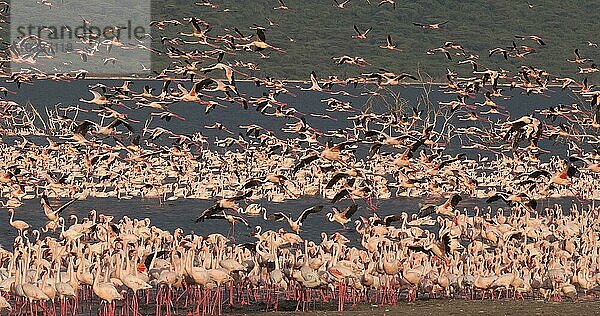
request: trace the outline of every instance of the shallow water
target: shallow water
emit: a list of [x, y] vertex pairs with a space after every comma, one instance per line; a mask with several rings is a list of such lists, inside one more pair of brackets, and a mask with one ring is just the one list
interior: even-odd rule
[[[256, 225], [260, 225], [264, 230], [271, 229], [277, 230], [281, 228], [290, 231], [287, 222], [264, 221], [262, 217], [247, 217], [250, 228], [240, 223], [236, 224], [235, 234], [231, 235], [229, 222], [222, 220], [208, 220], [201, 223], [195, 223], [196, 217], [205, 209], [213, 204], [213, 200], [181, 199], [173, 201], [161, 201], [157, 199], [139, 199], [94, 198], [94, 199], [80, 200], [69, 206], [61, 215], [67, 220], [71, 214], [81, 218], [88, 215], [89, 211], [94, 209], [103, 214], [115, 216], [115, 222], [124, 216], [138, 219], [149, 218], [152, 224], [162, 229], [172, 231], [176, 228], [181, 228], [186, 233], [192, 232], [205, 236], [212, 233], [234, 236], [236, 242], [248, 242], [256, 240], [250, 236]], [[351, 224], [344, 230], [342, 226], [326, 219], [325, 214], [331, 211], [331, 203], [319, 197], [304, 197], [296, 200], [289, 200], [279, 203], [264, 201], [247, 201], [251, 203], [258, 203], [266, 208], [268, 213], [278, 212], [291, 213], [295, 219], [304, 209], [314, 205], [325, 205], [322, 212], [308, 216], [299, 235], [307, 240], [321, 241], [321, 232], [326, 232], [330, 235], [337, 231], [341, 232], [351, 241], [350, 246], [359, 245], [360, 237]], [[389, 199], [375, 201], [377, 214], [381, 217], [392, 214], [408, 213], [409, 215], [417, 212], [420, 204], [442, 202], [442, 198], [432, 199], [405, 197], [396, 197]], [[23, 206], [16, 209], [15, 219], [25, 220], [34, 228], [43, 227], [46, 221], [38, 199], [24, 200]], [[567, 211], [573, 203], [580, 205], [581, 203], [569, 198], [546, 200], [539, 202], [538, 210], [553, 206], [555, 202], [563, 206], [563, 211]], [[17, 233], [13, 227], [6, 225], [0, 227], [0, 243], [8, 249]], [[459, 210], [467, 209], [471, 215], [474, 206], [484, 207], [488, 205], [484, 200], [466, 199], [459, 204]], [[361, 206], [352, 219], [357, 220], [361, 215], [367, 217], [374, 212], [361, 200], [356, 201]], [[6, 209], [0, 209], [0, 222], [8, 223], [9, 217]], [[351, 201], [343, 201], [336, 204], [337, 208], [342, 209], [351, 204]], [[59, 201], [51, 199], [51, 203], [55, 208], [68, 200]], [[507, 207], [499, 202], [491, 204], [494, 209]], [[247, 203], [240, 203], [244, 207]]]
[[[172, 230], [178, 227], [203, 235], [215, 232], [226, 234], [229, 229], [228, 223], [221, 221], [209, 221], [199, 224], [193, 223], [196, 216], [214, 202], [209, 200], [181, 200], [161, 202], [157, 199], [144, 199], [120, 200], [107, 198], [78, 201], [65, 211], [65, 218], [74, 213], [80, 217], [85, 216], [91, 209], [120, 218], [125, 215], [135, 218], [151, 218], [152, 224], [164, 229]], [[222, 139], [231, 135], [203, 127], [218, 121], [230, 129], [237, 135], [240, 125], [256, 123], [284, 137], [293, 137], [293, 134], [285, 134], [280, 131], [288, 120], [264, 116], [251, 108], [246, 110], [234, 103], [225, 108], [217, 108], [206, 116], [200, 104], [176, 103], [169, 106], [173, 111], [185, 117], [185, 122], [174, 119], [168, 123], [155, 118], [149, 127], [163, 126], [177, 133], [201, 132], [212, 140], [216, 137]], [[89, 99], [88, 85], [101, 82], [110, 86], [120, 86], [123, 80], [82, 80], [70, 82], [58, 82], [47, 80], [38, 82], [34, 85], [23, 85], [17, 94], [8, 97], [21, 104], [31, 103], [44, 117], [47, 109], [53, 109], [57, 106], [67, 106], [80, 104], [81, 108], [90, 110], [95, 107], [78, 102], [79, 98]], [[295, 96], [282, 95], [278, 99], [304, 113], [310, 125], [324, 132], [352, 126], [346, 118], [354, 113], [325, 112], [325, 105], [321, 100], [332, 96], [324, 93], [291, 89]], [[328, 202], [318, 197], [304, 197], [299, 200], [289, 200], [282, 203], [259, 202], [271, 212], [281, 211], [298, 215], [304, 208], [323, 203], [326, 207], [322, 214], [311, 215], [305, 223], [302, 236], [311, 240], [320, 239], [320, 231], [334, 232], [343, 228], [336, 223], [329, 223], [324, 214], [330, 210]], [[515, 119], [534, 110], [561, 103], [569, 104], [574, 101], [572, 93], [557, 89], [546, 97], [534, 95], [526, 96], [515, 90], [505, 92], [510, 98], [501, 102]], [[403, 212], [411, 214], [418, 210], [420, 203], [428, 203], [432, 200], [402, 197], [378, 201], [378, 214], [383, 216]], [[24, 205], [16, 209], [15, 218], [27, 221], [34, 227], [42, 227], [45, 220], [37, 199], [25, 201]], [[260, 218], [249, 218], [250, 229], [236, 224], [236, 241], [250, 241], [248, 235], [256, 224], [266, 229], [288, 228], [285, 222], [266, 223]], [[359, 110], [369, 97], [360, 94], [375, 87], [359, 85], [357, 88], [350, 86], [343, 88], [353, 96], [334, 96], [338, 99], [351, 102]], [[424, 91], [422, 86], [393, 87], [412, 107]], [[131, 119], [139, 119], [140, 123], [133, 124], [139, 134], [149, 113], [146, 109], [129, 110], [124, 107], [117, 110], [130, 114]], [[248, 82], [239, 82], [239, 91], [248, 96], [260, 96], [263, 90]], [[10, 244], [17, 233], [9, 226], [1, 226], [0, 231], [0, 242], [4, 245]], [[434, 105], [439, 101], [450, 101], [452, 96], [442, 93], [437, 86], [432, 86], [429, 96]], [[163, 82], [139, 80], [132, 83], [132, 90], [140, 92], [146, 84], [159, 90]], [[482, 201], [466, 200], [460, 203], [459, 208], [487, 205]], [[97, 122], [97, 112], [80, 112], [77, 121], [92, 117]], [[312, 117], [307, 113], [325, 113], [334, 117], [336, 121]], [[379, 113], [384, 112], [384, 105], [375, 98], [373, 111]], [[551, 154], [565, 154], [564, 148], [553, 144]], [[354, 242], [359, 237], [353, 229], [344, 234]], [[572, 199], [567, 198], [559, 200], [565, 210], [569, 207]], [[456, 145], [447, 147], [446, 153], [451, 154], [462, 149]], [[9, 219], [6, 210], [0, 209], [0, 220], [5, 222]], [[364, 205], [357, 215], [369, 215], [371, 211]], [[349, 205], [351, 201], [343, 201], [336, 206], [341, 209]], [[8, 143], [19, 138], [2, 136], [4, 142]], [[473, 150], [469, 152], [474, 156], [480, 152]], [[55, 205], [60, 205], [59, 201], [51, 201]], [[473, 124], [457, 121], [456, 124]], [[505, 120], [498, 115], [496, 120]], [[5, 83], [9, 87], [15, 84]], [[505, 206], [499, 203], [495, 207]], [[38, 142], [45, 144], [45, 139]], [[183, 85], [190, 86], [189, 81]]]
[[[542, 315], [546, 316], [561, 315], [596, 315], [600, 314], [600, 302], [596, 301], [580, 301], [552, 302], [537, 300], [513, 301], [502, 301], [459, 300], [438, 299], [434, 300], [421, 300], [414, 303], [400, 303], [395, 306], [359, 306], [354, 309], [349, 309], [341, 313], [334, 311], [322, 311], [304, 312], [303, 315], [353, 315], [357, 316], [376, 315], [430, 315], [434, 316], [441, 315], [473, 316], [478, 315], [494, 316], [509, 315]], [[270, 312], [263, 315], [286, 315], [299, 314], [295, 312]]]
[[[264, 316], [309, 315], [313, 316], [328, 315], [345, 315], [357, 316], [380, 315], [428, 315], [435, 316], [439, 315], [474, 316], [480, 315], [491, 316], [532, 315], [554, 316], [571, 315], [600, 315], [600, 301], [596, 301], [594, 297], [589, 296], [585, 297], [582, 296], [573, 300], [566, 297], [563, 301], [557, 302], [540, 299], [510, 300], [450, 299], [446, 298], [432, 299], [420, 299], [412, 304], [401, 301], [394, 305], [360, 304], [356, 305], [346, 304], [343, 312], [338, 312], [336, 302], [312, 304], [304, 311], [296, 311], [297, 301], [280, 299], [277, 312], [270, 305], [268, 311], [265, 304], [253, 304], [249, 306], [229, 308], [225, 303], [222, 309], [223, 315], [245, 315]], [[101, 307], [95, 299], [90, 306], [88, 301], [82, 300], [75, 314], [79, 316], [90, 315], [95, 315]], [[183, 306], [185, 299], [182, 295], [179, 306], [171, 311], [173, 316], [191, 315], [196, 307], [192, 301], [188, 301], [188, 307]], [[145, 305], [144, 297], [139, 297], [140, 304], [139, 315], [156, 315], [156, 306], [153, 302]], [[132, 315], [131, 309], [122, 301], [117, 303], [115, 311], [117, 315]], [[22, 309], [18, 306], [12, 310], [16, 314], [20, 310], [26, 314], [29, 307], [25, 305]], [[165, 305], [158, 309], [165, 314]], [[57, 302], [56, 307], [57, 313], [61, 303]], [[51, 309], [51, 305], [45, 309]]]
[[[245, 130], [238, 129], [240, 125], [257, 124], [272, 132], [279, 137], [296, 137], [296, 135], [280, 132], [286, 123], [293, 123], [293, 120], [263, 115], [252, 107], [246, 110], [240, 105], [221, 102], [227, 108], [219, 107], [204, 115], [204, 106], [193, 103], [179, 102], [169, 105], [169, 109], [185, 118], [184, 122], [174, 118], [169, 123], [155, 117], [148, 128], [160, 126], [182, 134], [201, 131], [213, 143], [215, 137], [222, 139], [233, 135], [203, 127], [219, 122], [232, 131], [234, 137]], [[351, 96], [333, 95], [324, 92], [304, 91], [293, 87], [308, 85], [290, 82], [289, 89], [293, 95], [280, 95], [276, 99], [286, 104], [285, 109], [292, 107], [300, 112], [297, 116], [303, 116], [309, 125], [324, 132], [351, 127], [352, 123], [346, 119], [358, 113], [326, 111], [326, 103], [320, 101], [331, 97], [351, 104], [356, 110], [365, 109], [366, 103], [370, 104], [370, 111], [374, 113], [389, 113], [388, 105], [379, 98], [363, 94], [376, 90], [375, 86], [371, 85], [346, 86], [341, 88]], [[46, 109], [53, 110], [57, 108], [79, 105], [81, 109], [87, 110], [96, 109], [93, 105], [81, 103], [79, 99], [91, 99], [92, 95], [88, 90], [90, 85], [101, 83], [111, 86], [121, 86], [124, 80], [79, 80], [71, 82], [46, 81], [36, 81], [35, 85], [22, 85], [17, 94], [9, 95], [9, 99], [23, 105], [30, 103], [45, 117]], [[503, 112], [509, 112], [512, 119], [531, 114], [537, 109], [547, 108], [559, 104], [570, 104], [580, 101], [571, 91], [556, 89], [548, 91], [547, 96], [525, 95], [518, 90], [504, 91], [505, 99], [497, 102], [504, 107]], [[405, 112], [411, 114], [411, 107], [421, 103], [420, 99], [427, 89], [430, 102], [436, 106], [440, 102], [448, 102], [455, 99], [454, 95], [444, 93], [437, 85], [425, 86], [412, 85], [391, 87], [390, 91], [396, 94], [407, 104]], [[133, 125], [136, 133], [141, 133], [144, 123], [152, 111], [146, 108], [132, 109], [117, 107], [117, 111], [129, 114], [129, 118], [141, 121]], [[261, 97], [266, 90], [249, 82], [238, 82], [239, 93], [246, 97]], [[158, 91], [162, 90], [162, 81], [136, 80], [131, 85], [132, 91], [142, 91], [145, 85], [152, 87]], [[541, 142], [541, 146], [549, 146], [554, 154], [564, 154], [564, 147], [561, 143]], [[77, 121], [88, 119], [98, 122], [97, 113], [80, 111], [77, 116]], [[460, 121], [456, 115], [452, 120], [455, 126], [467, 127], [476, 124], [471, 121]], [[458, 142], [446, 150], [447, 154], [454, 154], [461, 148]], [[505, 121], [506, 117], [493, 114], [489, 116], [492, 121]], [[310, 113], [330, 115], [334, 120], [311, 116]], [[483, 102], [483, 97], [479, 96], [469, 102]], [[387, 96], [387, 103], [391, 101], [390, 94], [379, 92]], [[181, 82], [187, 89], [191, 86], [189, 82]], [[11, 88], [15, 84], [0, 82]], [[475, 155], [481, 151], [468, 150]], [[477, 111], [482, 112], [488, 110], [482, 107]], [[126, 105], [136, 107], [130, 101]], [[172, 83], [171, 88], [176, 88], [176, 83]], [[73, 117], [72, 111], [66, 116]]]

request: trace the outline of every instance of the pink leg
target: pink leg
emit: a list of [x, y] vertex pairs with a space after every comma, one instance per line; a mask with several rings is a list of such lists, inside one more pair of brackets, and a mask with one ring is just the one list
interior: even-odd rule
[[233, 281], [230, 281], [229, 290], [229, 303], [230, 307], [232, 307], [234, 306], [233, 291], [234, 286]]

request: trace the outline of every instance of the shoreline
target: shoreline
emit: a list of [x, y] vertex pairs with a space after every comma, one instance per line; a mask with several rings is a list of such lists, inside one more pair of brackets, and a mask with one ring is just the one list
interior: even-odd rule
[[[600, 302], [592, 298], [584, 298], [572, 300], [568, 298], [560, 302], [554, 302], [539, 298], [527, 298], [523, 300], [486, 300], [476, 299], [472, 300], [460, 298], [422, 298], [413, 303], [402, 301], [394, 305], [377, 305], [361, 304], [354, 307], [348, 306], [343, 312], [339, 312], [334, 308], [318, 308], [304, 311], [286, 310], [270, 311], [262, 310], [258, 311], [251, 307], [243, 310], [243, 308], [223, 311], [231, 315], [295, 315], [299, 313], [306, 315], [354, 315], [358, 316], [385, 315], [457, 315], [465, 316], [486, 314], [486, 316], [515, 315], [544, 315], [544, 316], [573, 314], [576, 309], [578, 314], [585, 315], [595, 315], [600, 314]], [[289, 307], [281, 302], [280, 307]], [[295, 304], [290, 303], [291, 307], [295, 309]]]

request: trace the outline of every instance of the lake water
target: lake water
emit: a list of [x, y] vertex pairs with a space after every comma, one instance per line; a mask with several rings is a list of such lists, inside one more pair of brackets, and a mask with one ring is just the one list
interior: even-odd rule
[[[116, 220], [125, 215], [135, 218], [150, 218], [153, 225], [170, 230], [180, 227], [186, 232], [193, 231], [198, 234], [207, 234], [215, 232], [226, 234], [230, 225], [224, 221], [208, 221], [199, 224], [193, 223], [196, 216], [214, 202], [209, 200], [181, 200], [162, 202], [157, 199], [134, 199], [129, 200], [107, 199], [91, 199], [78, 201], [66, 210], [64, 217], [73, 214], [85, 217], [92, 208], [109, 215], [115, 215]], [[237, 126], [249, 124], [258, 124], [282, 137], [291, 137], [280, 130], [290, 120], [265, 116], [251, 108], [245, 111], [239, 104], [231, 104], [226, 108], [218, 108], [206, 115], [201, 104], [177, 103], [169, 106], [171, 110], [186, 118], [184, 122], [176, 119], [166, 122], [155, 118], [149, 127], [163, 126], [177, 133], [188, 133], [201, 131], [213, 141], [215, 136], [221, 139], [230, 136], [221, 131], [210, 130], [203, 127], [219, 121], [236, 134], [240, 131]], [[86, 110], [95, 107], [78, 102], [78, 98], [91, 99], [91, 95], [88, 91], [88, 85], [95, 84], [97, 80], [81, 80], [72, 82], [39, 81], [32, 85], [23, 85], [18, 91], [12, 82], [3, 84], [18, 93], [8, 98], [22, 104], [31, 103], [41, 114], [45, 113], [44, 107], [79, 105]], [[291, 89], [295, 97], [284, 95], [277, 99], [302, 112], [332, 115], [336, 120], [326, 120], [306, 115], [306, 119], [310, 125], [323, 131], [330, 131], [352, 126], [346, 118], [354, 113], [325, 112], [326, 105], [320, 101], [332, 96], [328, 94]], [[316, 204], [326, 205], [324, 213], [309, 216], [303, 227], [302, 237], [319, 240], [321, 231], [331, 233], [341, 229], [340, 225], [326, 221], [324, 214], [330, 210], [330, 203], [318, 197], [286, 201], [282, 203], [259, 202], [271, 212], [281, 211], [298, 215], [303, 209]], [[561, 103], [570, 104], [578, 101], [572, 94], [556, 88], [546, 96], [526, 96], [515, 90], [504, 93], [510, 98], [500, 102], [511, 114], [512, 120], [531, 113], [536, 109], [544, 108]], [[377, 202], [379, 215], [396, 214], [400, 212], [413, 213], [418, 210], [419, 204], [432, 201], [413, 198], [394, 198]], [[24, 205], [17, 209], [16, 218], [27, 221], [34, 227], [42, 227], [45, 220], [38, 199], [24, 201]], [[235, 236], [237, 241], [249, 241], [254, 225], [260, 225], [265, 229], [289, 228], [285, 222], [265, 223], [262, 218], [249, 218], [250, 229], [238, 223]], [[360, 108], [370, 97], [360, 94], [374, 89], [373, 85], [343, 88], [353, 96], [333, 96], [339, 100], [352, 102], [354, 108]], [[423, 93], [422, 85], [393, 88], [410, 105], [414, 105]], [[117, 108], [120, 112], [129, 113], [130, 117], [142, 121], [134, 125], [136, 132], [140, 132], [149, 113], [147, 109], [133, 110]], [[4, 247], [9, 247], [16, 233], [12, 227], [4, 225], [0, 227], [0, 241]], [[240, 92], [248, 96], [260, 96], [263, 91], [247, 81], [239, 84]], [[440, 92], [438, 87], [432, 86], [430, 96], [433, 103], [451, 101], [453, 96]], [[163, 82], [155, 81], [135, 81], [131, 89], [139, 92], [147, 84], [160, 91]], [[466, 199], [459, 207], [485, 206], [484, 201]], [[547, 143], [553, 154], [565, 155], [565, 147]], [[570, 205], [571, 199], [541, 202], [541, 206], [549, 206], [558, 201], [566, 207]], [[373, 112], [384, 113], [384, 105], [375, 98]], [[80, 113], [78, 120], [88, 118], [98, 121], [96, 113]], [[360, 236], [351, 228], [344, 235], [356, 242]], [[8, 212], [4, 208], [0, 212], [0, 222], [8, 224]], [[102, 80], [105, 85], [120, 86], [123, 80]], [[363, 206], [357, 215], [370, 215], [371, 210]], [[454, 143], [446, 152], [451, 153], [462, 150]], [[349, 205], [350, 201], [340, 202], [339, 209]], [[4, 143], [12, 141], [14, 137], [3, 136]], [[500, 121], [507, 119], [497, 115], [491, 117]], [[471, 124], [456, 121], [457, 125]], [[192, 85], [186, 81], [185, 85], [188, 89]]]

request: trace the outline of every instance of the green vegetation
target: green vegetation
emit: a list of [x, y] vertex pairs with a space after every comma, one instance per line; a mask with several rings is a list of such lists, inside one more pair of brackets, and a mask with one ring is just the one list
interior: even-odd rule
[[[532, 65], [546, 70], [552, 74], [580, 78], [578, 65], [565, 61], [574, 57], [573, 50], [578, 47], [583, 57], [597, 59], [600, 51], [598, 47], [589, 46], [588, 41], [599, 42], [600, 26], [596, 1], [561, 1], [557, 0], [533, 1], [533, 9], [524, 1], [505, 0], [491, 1], [458, 0], [414, 1], [397, 1], [395, 10], [389, 3], [379, 7], [375, 1], [370, 5], [364, 0], [351, 0], [344, 9], [337, 8], [333, 0], [286, 0], [289, 10], [273, 10], [279, 3], [274, 0], [237, 1], [231, 0], [213, 0], [218, 9], [190, 4], [187, 0], [167, 0], [153, 3], [153, 19], [180, 19], [193, 16], [209, 22], [212, 26], [210, 36], [234, 34], [234, 26], [249, 36], [253, 31], [249, 29], [254, 23], [267, 27], [266, 34], [268, 43], [286, 50], [287, 54], [272, 51], [267, 59], [261, 59], [257, 53], [243, 52], [227, 57], [227, 61], [240, 60], [259, 63], [261, 74], [292, 79], [307, 79], [310, 71], [315, 70], [319, 76], [334, 75], [346, 77], [383, 67], [393, 71], [419, 72], [440, 80], [446, 74], [446, 68], [470, 70], [470, 65], [456, 65], [463, 56], [453, 56], [453, 60], [447, 60], [443, 54], [425, 55], [427, 50], [442, 46], [447, 41], [453, 41], [480, 57], [479, 62], [483, 67], [500, 68], [517, 72], [520, 65]], [[511, 46], [513, 40], [519, 45], [534, 47], [538, 52], [523, 58], [510, 58], [506, 62], [499, 53], [488, 58], [488, 49]], [[364, 57], [372, 66], [362, 68], [352, 65], [336, 65], [330, 58], [344, 55]], [[441, 30], [429, 30], [414, 26], [412, 22], [436, 23], [450, 20]], [[170, 36], [192, 28], [188, 24], [152, 33]], [[362, 30], [373, 27], [366, 40], [354, 39], [353, 23]], [[514, 35], [539, 35], [548, 45], [542, 46], [533, 41], [516, 39]], [[401, 51], [393, 51], [380, 48], [389, 33]], [[168, 60], [157, 56], [154, 67], [159, 69], [165, 67]], [[155, 39], [155, 48], [164, 49], [159, 39]], [[267, 17], [279, 25], [269, 27]]]
[[[192, 16], [210, 23], [212, 28], [208, 35], [214, 37], [230, 34], [237, 36], [234, 30], [235, 26], [246, 35], [253, 35], [254, 31], [249, 28], [256, 24], [266, 27], [267, 42], [288, 52], [266, 51], [268, 58], [261, 58], [259, 53], [238, 51], [235, 55], [227, 55], [226, 61], [231, 62], [237, 60], [256, 63], [261, 70], [253, 75], [306, 80], [313, 69], [321, 77], [332, 75], [347, 77], [383, 68], [398, 72], [420, 73], [425, 79], [429, 76], [435, 80], [443, 80], [447, 67], [465, 75], [470, 69], [469, 64], [457, 65], [465, 56], [452, 56], [452, 60], [447, 60], [443, 54], [427, 55], [426, 51], [442, 46], [447, 40], [459, 44], [471, 53], [479, 56], [478, 61], [483, 68], [505, 69], [515, 73], [522, 64], [539, 67], [556, 76], [570, 76], [579, 80], [584, 76], [579, 73], [579, 66], [590, 67], [589, 63], [584, 65], [570, 63], [565, 60], [574, 58], [573, 50], [578, 47], [583, 58], [600, 59], [600, 48], [588, 45], [588, 41], [600, 43], [600, 18], [596, 1], [531, 0], [532, 7], [525, 1], [506, 0], [488, 1], [461, 0], [397, 1], [395, 10], [389, 3], [379, 6], [376, 0], [370, 6], [366, 0], [350, 0], [343, 9], [338, 8], [333, 0], [285, 0], [289, 10], [273, 10], [279, 3], [275, 0], [212, 0], [218, 8], [200, 5], [191, 0], [152, 0], [152, 19], [157, 20], [177, 19], [181, 21]], [[506, 62], [500, 53], [489, 57], [488, 52], [491, 48], [512, 46], [512, 41], [535, 48], [537, 52], [522, 58], [510, 58]], [[152, 29], [153, 47], [164, 52], [166, 48], [160, 41], [161, 36], [180, 37], [179, 33], [192, 31], [191, 25], [185, 21], [181, 26], [168, 25], [165, 30]], [[331, 58], [345, 55], [363, 57], [371, 65], [361, 68], [354, 65], [336, 65]], [[159, 71], [174, 62], [163, 55], [153, 57], [153, 69]], [[450, 21], [439, 30], [430, 30], [414, 26], [412, 22], [433, 23]], [[516, 39], [514, 35], [539, 35], [548, 45], [542, 46], [531, 40]], [[382, 49], [388, 33], [401, 51]], [[372, 29], [365, 40], [355, 39], [354, 23], [361, 30]], [[179, 47], [188, 50], [214, 48], [205, 45], [193, 44]], [[9, 38], [8, 27], [3, 27], [0, 34], [5, 39]], [[278, 25], [270, 27], [266, 17]], [[53, 16], [52, 9], [48, 9], [47, 19]], [[599, 77], [598, 72], [588, 77]], [[225, 43], [216, 43], [223, 48]]]

